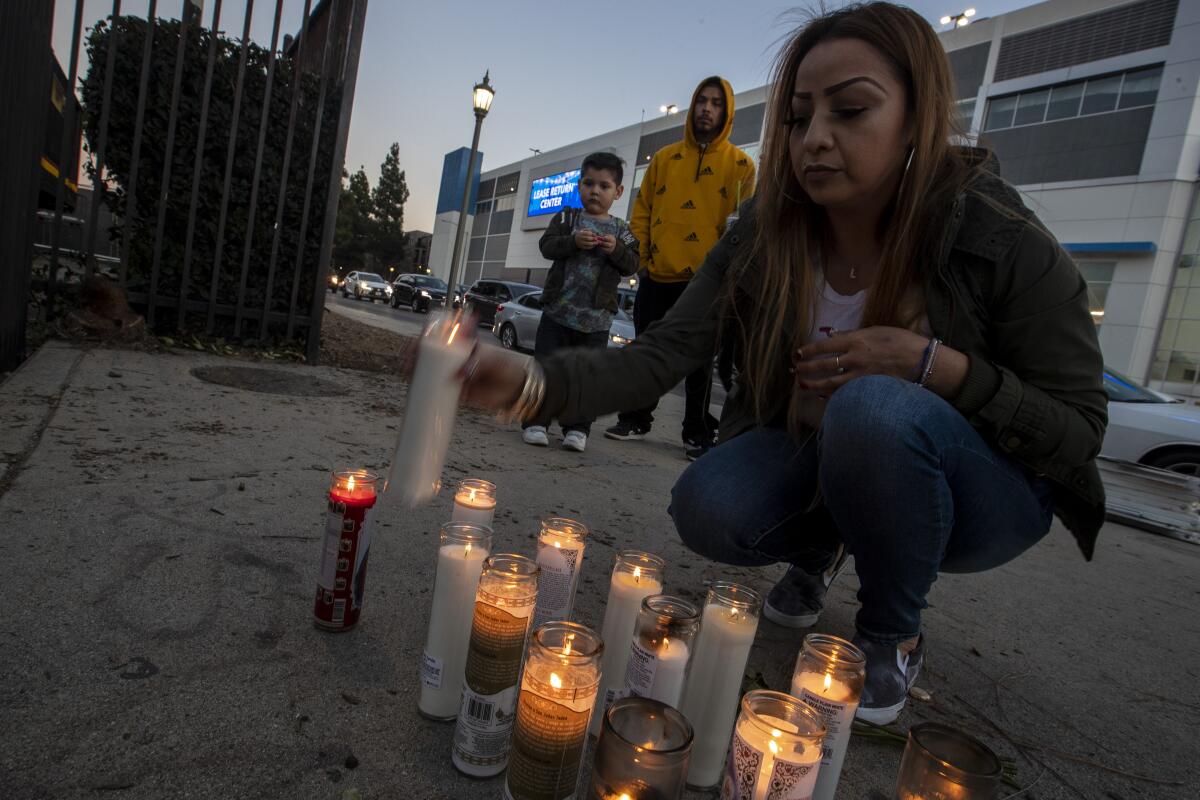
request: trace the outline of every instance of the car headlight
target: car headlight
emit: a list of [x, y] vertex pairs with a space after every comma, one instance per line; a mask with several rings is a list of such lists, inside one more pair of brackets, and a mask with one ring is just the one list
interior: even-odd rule
[[629, 344], [633, 341], [630, 339], [614, 333], [615, 334], [611, 334], [611, 339], [612, 343], [620, 346], [624, 346]]
[[388, 295], [393, 293], [393, 287], [389, 285], [390, 286], [385, 286], [385, 291]]
[[417, 292], [421, 297], [428, 298], [432, 298], [429, 292], [423, 289], [422, 289]]

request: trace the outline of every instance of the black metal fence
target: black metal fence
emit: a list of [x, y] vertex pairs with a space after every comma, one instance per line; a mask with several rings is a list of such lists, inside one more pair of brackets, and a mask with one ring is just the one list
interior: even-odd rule
[[[58, 0], [58, 14], [72, 14], [72, 42], [64, 65], [71, 97], [56, 106], [63, 117], [60, 142], [41, 161], [41, 169], [72, 164], [82, 130], [85, 168], [94, 188], [85, 203], [69, 169], [54, 169], [53, 198], [45, 198], [41, 212], [29, 206], [27, 238], [36, 245], [23, 262], [0, 253], [0, 273], [22, 270], [52, 299], [66, 285], [98, 272], [116, 281], [155, 332], [202, 332], [236, 341], [304, 341], [307, 358], [315, 362], [349, 125], [368, 0], [304, 0], [303, 21], [293, 37], [281, 30], [284, 0], [260, 0], [260, 9], [273, 12], [270, 45], [263, 47], [250, 40], [256, 0], [246, 0], [238, 40], [221, 35], [223, 0], [210, 0], [206, 11], [199, 0], [150, 0], [146, 18], [121, 14], [121, 0], [113, 0], [110, 16], [83, 33], [83, 0]], [[42, 59], [46, 69], [35, 81], [48, 88], [52, 69], [46, 31], [17, 47], [14, 58]], [[38, 165], [38, 158], [6, 149], [0, 161]], [[20, 20], [10, 0], [3, 0], [4, 12], [28, 32], [33, 22]], [[19, 76], [6, 68], [0, 71], [0, 86], [6, 93]], [[82, 45], [88, 53], [87, 75], [79, 75]], [[0, 330], [0, 361], [12, 344]], [[13, 0], [16, 7], [45, 5], [38, 0]]]

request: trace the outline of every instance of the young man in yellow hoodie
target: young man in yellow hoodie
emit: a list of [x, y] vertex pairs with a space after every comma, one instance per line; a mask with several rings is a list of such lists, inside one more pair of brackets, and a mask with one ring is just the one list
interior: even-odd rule
[[[715, 75], [702, 81], [695, 91], [686, 120], [683, 140], [659, 150], [652, 158], [643, 179], [629, 225], [640, 244], [641, 277], [634, 307], [635, 330], [639, 335], [668, 312], [684, 290], [709, 251], [724, 232], [727, 218], [753, 193], [755, 174], [753, 162], [745, 152], [728, 141], [734, 118], [734, 95], [728, 82]], [[713, 444], [717, 421], [708, 411], [712, 368], [701, 368], [685, 380], [686, 407], [682, 433], [689, 459], [700, 456]], [[605, 431], [605, 437], [619, 440], [642, 439], [650, 430], [656, 405], [620, 413], [618, 423]]]

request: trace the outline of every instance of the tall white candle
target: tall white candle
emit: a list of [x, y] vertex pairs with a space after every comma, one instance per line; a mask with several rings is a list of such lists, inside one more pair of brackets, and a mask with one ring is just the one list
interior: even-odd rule
[[589, 732], [593, 735], [599, 735], [604, 712], [622, 689], [630, 650], [627, 644], [632, 640], [639, 610], [645, 597], [661, 593], [665, 562], [659, 556], [635, 550], [622, 550], [616, 554], [601, 634], [605, 647], [601, 661], [602, 676], [596, 709], [592, 716]]
[[822, 765], [813, 796], [813, 800], [833, 800], [851, 735], [851, 728], [865, 678], [865, 654], [849, 641], [828, 634], [810, 634], [805, 637], [792, 680], [791, 695], [802, 700], [821, 716], [827, 729], [823, 747]]
[[415, 369], [409, 386], [403, 419], [391, 463], [386, 490], [399, 496], [402, 503], [413, 506], [428, 502], [440, 489], [440, 478], [449, 446], [462, 386], [460, 374], [470, 355], [475, 339], [459, 313], [452, 315], [437, 315], [432, 318], [419, 342]]
[[701, 628], [695, 647], [681, 711], [693, 724], [695, 737], [687, 784], [700, 788], [713, 787], [719, 780], [737, 714], [742, 679], [757, 629], [761, 597], [751, 589], [734, 583], [716, 582], [711, 587], [702, 613]]
[[495, 485], [487, 481], [478, 479], [465, 479], [460, 484], [455, 494], [451, 521], [468, 522], [493, 527], [496, 502]]
[[581, 523], [565, 518], [550, 517], [541, 522], [536, 561], [540, 567], [537, 604], [532, 625], [535, 629], [550, 621], [566, 621], [570, 617], [583, 558], [587, 528]]
[[430, 620], [421, 669], [421, 687], [418, 709], [423, 715], [440, 720], [454, 719], [459, 711], [476, 596], [484, 559], [488, 556], [491, 544], [491, 529], [465, 523], [448, 523], [442, 527]]

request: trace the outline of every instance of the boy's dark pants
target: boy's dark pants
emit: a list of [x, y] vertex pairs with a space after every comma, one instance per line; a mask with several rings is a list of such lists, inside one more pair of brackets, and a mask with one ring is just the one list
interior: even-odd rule
[[[711, 362], [688, 375], [685, 381], [685, 411], [682, 433], [684, 441], [709, 441], [714, 438], [717, 428], [717, 419], [709, 413], [712, 379], [712, 366]], [[665, 317], [687, 287], [688, 281], [667, 283], [655, 281], [647, 276], [641, 280], [636, 297], [633, 313], [636, 333], [639, 337], [654, 323]], [[650, 430], [658, 400], [645, 408], [623, 411], [619, 415], [619, 421], [633, 423], [646, 431]]]
[[[547, 355], [564, 348], [587, 347], [606, 348], [608, 343], [609, 331], [586, 333], [575, 330], [556, 322], [547, 315], [543, 314], [537, 330], [535, 342], [535, 356]], [[577, 420], [564, 420], [560, 421], [564, 434], [574, 430], [581, 431], [585, 436], [590, 434], [590, 430], [593, 419]], [[536, 425], [548, 427], [551, 419], [536, 419], [523, 424], [523, 429]]]

